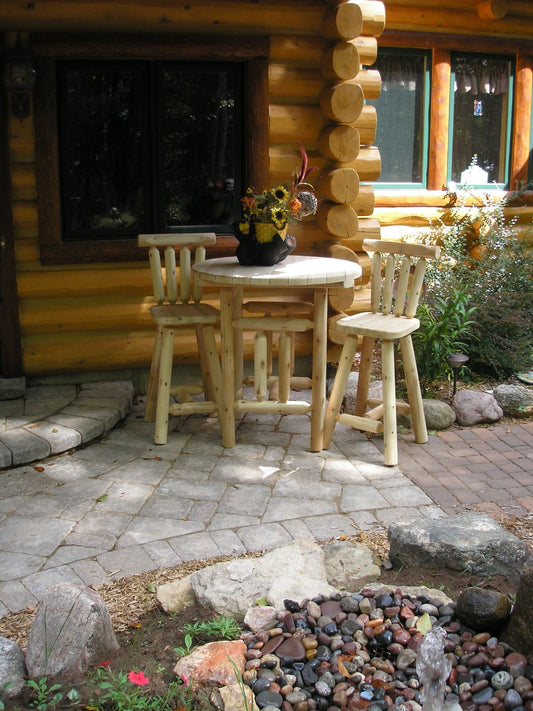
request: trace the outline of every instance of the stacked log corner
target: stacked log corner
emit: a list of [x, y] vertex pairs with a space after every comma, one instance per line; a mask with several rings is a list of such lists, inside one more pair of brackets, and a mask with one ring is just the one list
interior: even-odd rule
[[375, 61], [377, 54], [377, 37], [383, 32], [385, 24], [385, 5], [378, 0], [327, 0], [329, 6], [323, 20], [321, 30], [327, 45], [321, 56], [320, 68], [323, 79], [327, 82], [320, 94], [320, 108], [326, 123], [317, 140], [317, 148], [325, 160], [316, 184], [319, 200], [316, 223], [323, 234], [317, 242], [325, 246], [326, 253], [331, 256], [358, 262], [362, 267], [362, 276], [355, 290], [338, 289], [330, 297], [331, 315], [330, 319], [329, 338], [334, 345], [330, 348], [328, 360], [336, 360], [344, 337], [335, 328], [335, 322], [347, 312], [355, 312], [368, 298], [367, 286], [370, 273], [370, 259], [362, 247], [362, 240], [367, 237], [380, 238], [380, 226], [378, 220], [372, 217], [374, 209], [374, 190], [371, 183], [380, 176], [381, 160], [378, 148], [372, 145], [376, 137], [377, 115], [375, 108], [364, 102], [380, 97], [381, 79], [379, 72], [369, 68]]

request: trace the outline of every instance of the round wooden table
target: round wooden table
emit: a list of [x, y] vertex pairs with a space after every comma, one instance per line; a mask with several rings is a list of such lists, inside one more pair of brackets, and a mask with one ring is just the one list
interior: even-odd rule
[[[242, 373], [242, 337], [240, 346], [237, 341], [233, 323], [242, 316], [243, 289], [259, 289], [267, 300], [269, 291], [278, 293], [293, 290], [308, 290], [314, 302], [311, 404], [307, 407], [311, 414], [311, 451], [322, 450], [323, 428], [323, 413], [326, 396], [327, 326], [328, 292], [330, 288], [352, 287], [355, 281], [361, 274], [361, 266], [354, 262], [327, 257], [290, 255], [283, 261], [271, 267], [240, 265], [236, 257], [228, 257], [206, 260], [194, 265], [193, 270], [198, 273], [202, 284], [218, 287], [220, 292], [221, 332], [222, 410], [219, 414], [223, 445], [229, 447], [235, 446], [235, 414], [236, 394], [241, 387]], [[279, 403], [277, 412], [284, 414], [283, 403]]]

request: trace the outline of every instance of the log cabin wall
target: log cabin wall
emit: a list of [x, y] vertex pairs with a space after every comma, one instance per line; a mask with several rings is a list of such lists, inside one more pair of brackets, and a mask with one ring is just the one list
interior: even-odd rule
[[[384, 5], [377, 0], [349, 3], [320, 0], [192, 0], [188, 4], [126, 0], [122, 3], [42, 0], [30, 4], [16, 0], [6, 0], [0, 9], [0, 26], [7, 49], [13, 46], [18, 34], [41, 55], [49, 37], [57, 38], [59, 50], [72, 36], [72, 56], [87, 56], [83, 40], [96, 35], [120, 48], [126, 37], [155, 35], [165, 38], [211, 38], [214, 45], [227, 36], [243, 38], [243, 44], [268, 37], [268, 183], [290, 182], [299, 164], [298, 142], [302, 142], [310, 155], [310, 163], [323, 172], [344, 163], [352, 176], [352, 193], [340, 198], [330, 186], [327, 206], [321, 209], [321, 227], [312, 221], [297, 227], [298, 253], [326, 254], [339, 228], [334, 214], [343, 210], [351, 216], [349, 239], [351, 248], [359, 231], [355, 209], [361, 211], [361, 224], [373, 210], [372, 186], [359, 189], [359, 181], [371, 180], [379, 174], [379, 152], [370, 146], [375, 130], [375, 112], [363, 110], [364, 91], [375, 94], [379, 78], [361, 69], [361, 61], [374, 62], [377, 49], [376, 37], [384, 28]], [[41, 250], [43, 223], [48, 231], [56, 218], [49, 218], [49, 204], [38, 196], [39, 175], [46, 181], [49, 160], [36, 157], [36, 133], [44, 131], [34, 120], [50, 97], [36, 91], [37, 103], [27, 119], [10, 118], [10, 168], [13, 187], [13, 213], [24, 374], [34, 376], [143, 368], [149, 365], [154, 334], [148, 311], [152, 304], [150, 274], [146, 261], [69, 262], [68, 256], [57, 263]], [[357, 145], [349, 156], [319, 147], [328, 127], [343, 129], [341, 124], [348, 126]], [[184, 364], [197, 362], [193, 333], [176, 338], [176, 362]], [[348, 119], [342, 113], [347, 98], [341, 96], [345, 85], [359, 96], [359, 103]], [[304, 353], [308, 346], [304, 341], [300, 347]], [[348, 48], [348, 60], [341, 55]], [[53, 131], [53, 123], [43, 133]]]
[[[380, 77], [371, 70], [379, 45], [432, 49], [434, 81], [444, 83], [451, 49], [510, 53], [517, 57], [512, 175], [517, 181], [526, 175], [530, 148], [532, 68], [533, 13], [529, 0], [395, 0], [239, 0], [191, 0], [187, 4], [162, 1], [125, 0], [119, 4], [102, 0], [98, 2], [43, 0], [30, 4], [21, 0], [4, 0], [0, 8], [0, 28], [7, 48], [13, 45], [18, 30], [31, 46], [32, 37], [98, 34], [120, 47], [122, 37], [138, 34], [147, 37], [211, 37], [215, 44], [226, 36], [250, 39], [268, 37], [268, 184], [287, 182], [298, 163], [297, 143], [301, 140], [319, 171], [312, 177], [323, 198], [317, 219], [297, 227], [298, 253], [338, 254], [366, 262], [359, 245], [364, 236], [400, 237], [415, 226], [425, 225], [446, 210], [443, 188], [445, 147], [440, 144], [448, 131], [438, 107], [432, 107], [432, 127], [427, 190], [385, 190], [371, 184], [380, 176], [380, 154], [374, 142], [377, 114], [363, 102], [380, 94]], [[146, 367], [150, 361], [153, 333], [148, 311], [151, 304], [149, 271], [143, 262], [108, 261], [97, 263], [43, 264], [41, 258], [37, 196], [34, 110], [26, 120], [10, 117], [9, 134], [14, 230], [24, 369], [26, 376]], [[363, 308], [368, 293], [361, 287], [353, 298], [338, 293], [335, 307], [349, 312]], [[182, 363], [197, 361], [192, 335], [186, 335], [177, 342], [177, 360]], [[531, 219], [528, 207], [519, 219], [524, 223]], [[360, 146], [353, 156], [355, 134], [356, 130]], [[360, 109], [354, 116], [352, 102]], [[354, 60], [359, 68], [353, 77]]]

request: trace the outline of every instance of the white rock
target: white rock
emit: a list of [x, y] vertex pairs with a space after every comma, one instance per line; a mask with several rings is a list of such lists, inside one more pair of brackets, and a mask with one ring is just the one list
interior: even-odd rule
[[174, 613], [179, 612], [195, 603], [195, 598], [193, 589], [190, 580], [190, 575], [183, 578], [160, 585], [157, 589], [156, 594], [157, 599], [163, 610], [168, 613]]
[[260, 599], [265, 597], [269, 604], [279, 610], [284, 610], [284, 599], [289, 599], [299, 602], [304, 599], [322, 594], [333, 594], [337, 590], [328, 584], [323, 553], [318, 544], [304, 539], [297, 539], [288, 545], [268, 552], [260, 558], [242, 559], [219, 563], [195, 572], [191, 576], [191, 582], [197, 601], [201, 604], [215, 610], [219, 614], [228, 615], [243, 619], [248, 609]]

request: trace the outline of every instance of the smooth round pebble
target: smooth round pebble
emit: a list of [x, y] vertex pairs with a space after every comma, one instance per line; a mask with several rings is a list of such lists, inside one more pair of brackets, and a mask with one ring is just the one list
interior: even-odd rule
[[513, 678], [509, 672], [501, 670], [493, 674], [490, 682], [492, 687], [495, 689], [510, 689], [513, 685]]
[[283, 698], [281, 694], [265, 690], [256, 695], [255, 700], [258, 707], [262, 709], [272, 707], [276, 709], [280, 708], [283, 702]]

